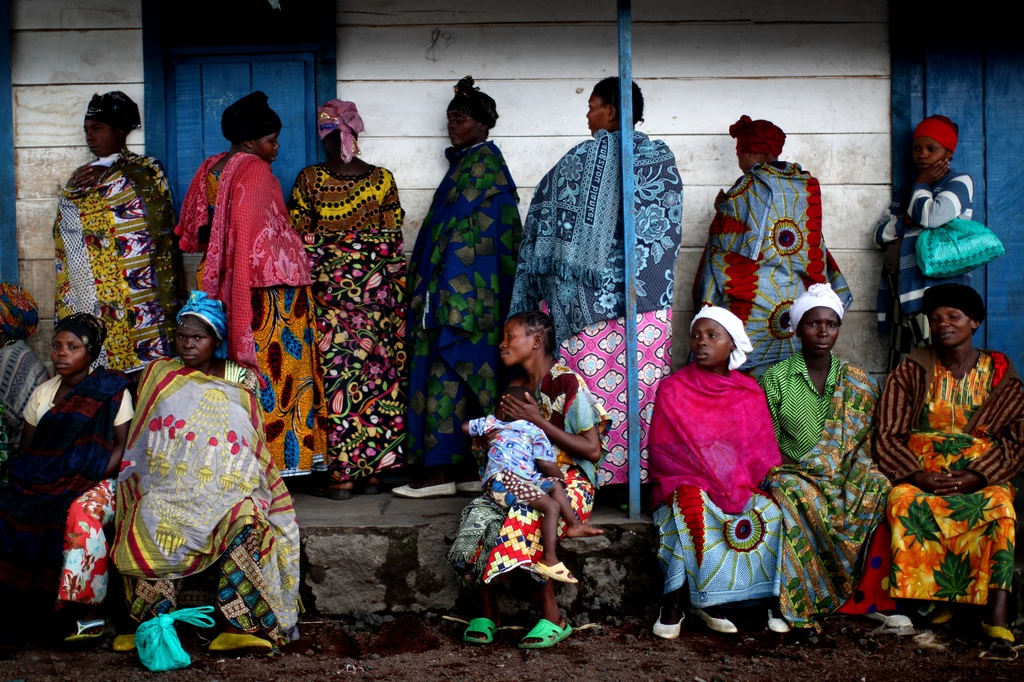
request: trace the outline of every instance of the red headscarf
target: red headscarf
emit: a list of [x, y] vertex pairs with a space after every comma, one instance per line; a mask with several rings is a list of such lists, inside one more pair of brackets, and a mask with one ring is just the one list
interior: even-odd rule
[[923, 120], [916, 128], [913, 135], [914, 138], [923, 137], [928, 137], [934, 140], [951, 152], [955, 151], [958, 141], [958, 134], [948, 118], [941, 116], [931, 116]]
[[743, 115], [729, 130], [730, 135], [737, 140], [737, 153], [766, 154], [777, 157], [781, 155], [786, 136], [783, 130], [768, 120], [752, 120], [748, 115]]

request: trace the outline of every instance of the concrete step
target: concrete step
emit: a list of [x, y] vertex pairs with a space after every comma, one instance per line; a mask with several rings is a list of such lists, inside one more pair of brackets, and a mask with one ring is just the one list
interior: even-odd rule
[[[387, 493], [373, 496], [358, 495], [347, 501], [335, 501], [296, 493], [295, 504], [302, 535], [304, 602], [307, 609], [322, 615], [358, 619], [381, 615], [425, 612], [470, 614], [474, 596], [462, 587], [445, 559], [469, 497], [416, 500], [399, 499]], [[598, 508], [589, 521], [605, 530], [603, 537], [566, 540], [560, 544], [559, 555], [581, 582], [577, 585], [559, 585], [558, 602], [575, 619], [613, 614], [644, 616], [660, 595], [662, 578], [656, 555], [659, 537], [649, 517], [631, 522], [621, 510]], [[523, 571], [514, 571], [512, 581], [529, 592], [535, 583]], [[509, 603], [501, 606], [509, 612], [526, 605]]]

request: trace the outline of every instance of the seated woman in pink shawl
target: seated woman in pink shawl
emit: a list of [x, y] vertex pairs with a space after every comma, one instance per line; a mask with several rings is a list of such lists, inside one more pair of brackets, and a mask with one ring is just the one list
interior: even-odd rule
[[[737, 633], [735, 625], [724, 615], [721, 605], [750, 606], [760, 599], [775, 603], [780, 591], [779, 572], [782, 514], [772, 499], [758, 488], [768, 471], [782, 461], [764, 393], [755, 380], [736, 371], [752, 349], [740, 320], [725, 308], [706, 307], [697, 314], [690, 327], [692, 362], [661, 383], [657, 394], [650, 435], [651, 473], [654, 483], [654, 520], [660, 532], [659, 558], [665, 575], [663, 607], [652, 631], [666, 640], [678, 637], [684, 614], [683, 586], [688, 584], [691, 612], [701, 617], [713, 631]], [[774, 617], [769, 607], [768, 627], [777, 633], [790, 630], [784, 619]]]

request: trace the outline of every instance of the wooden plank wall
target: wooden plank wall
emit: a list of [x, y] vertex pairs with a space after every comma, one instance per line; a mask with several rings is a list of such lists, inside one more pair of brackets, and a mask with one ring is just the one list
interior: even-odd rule
[[[12, 71], [14, 106], [15, 175], [20, 281], [35, 297], [42, 317], [39, 331], [33, 338], [35, 351], [47, 362], [53, 322], [54, 280], [54, 248], [52, 230], [60, 188], [76, 167], [90, 160], [82, 128], [86, 105], [93, 94], [118, 89], [125, 92], [143, 108], [143, 83], [141, 13], [139, 0], [12, 0]], [[133, 151], [143, 152], [144, 129], [133, 132], [128, 140]]]
[[[728, 126], [743, 114], [773, 120], [789, 134], [783, 157], [808, 167], [822, 182], [826, 240], [851, 283], [856, 298], [840, 340], [841, 355], [873, 372], [884, 371], [883, 345], [875, 330], [875, 300], [880, 258], [871, 241], [872, 230], [890, 201], [890, 63], [885, 0], [808, 3], [794, 1], [698, 3], [647, 0], [634, 3], [634, 76], [644, 91], [646, 120], [639, 129], [672, 145], [684, 179], [683, 249], [676, 268], [677, 362], [688, 352], [684, 331], [692, 315], [689, 290], [713, 211], [712, 201], [719, 189], [730, 185], [739, 174]], [[445, 109], [456, 80], [470, 73], [497, 102], [500, 118], [492, 136], [504, 152], [520, 191], [524, 215], [536, 183], [570, 146], [585, 138], [587, 100], [595, 82], [616, 72], [615, 2], [581, 0], [508, 2], [385, 0], [369, 5], [340, 0], [338, 12], [338, 94], [357, 103], [367, 128], [359, 140], [364, 159], [394, 171], [408, 215], [405, 232], [409, 251], [444, 169]]]
[[[875, 372], [883, 370], [882, 344], [874, 330], [875, 287], [880, 265], [869, 236], [890, 197], [890, 67], [886, 0], [844, 0], [828, 3], [734, 1], [723, 3], [679, 3], [668, 0], [644, 0], [634, 7], [635, 74], [648, 102], [643, 131], [666, 140], [676, 153], [686, 185], [682, 252], [677, 268], [677, 325], [683, 329], [691, 314], [688, 291], [712, 213], [712, 198], [739, 175], [727, 127], [742, 114], [773, 120], [789, 133], [784, 156], [808, 167], [822, 182], [826, 238], [853, 287], [856, 299], [840, 341], [841, 354]], [[444, 111], [456, 80], [470, 73], [497, 100], [501, 117], [494, 132], [520, 188], [524, 213], [536, 183], [570, 146], [586, 137], [585, 106], [594, 82], [616, 72], [614, 2], [524, 0], [514, 3], [491, 0], [380, 0], [372, 5], [338, 0], [338, 96], [358, 103], [368, 129], [360, 141], [364, 158], [395, 172], [409, 216], [405, 232], [410, 251], [433, 192], [444, 171]], [[88, 159], [80, 127], [85, 105], [92, 93], [120, 88], [144, 105], [140, 0], [13, 0], [13, 69], [19, 264], [24, 284], [38, 297], [44, 318], [52, 320], [53, 278], [52, 222], [59, 188], [74, 168]], [[142, 150], [145, 129], [132, 133], [132, 148]], [[36, 340], [49, 338], [49, 321]]]

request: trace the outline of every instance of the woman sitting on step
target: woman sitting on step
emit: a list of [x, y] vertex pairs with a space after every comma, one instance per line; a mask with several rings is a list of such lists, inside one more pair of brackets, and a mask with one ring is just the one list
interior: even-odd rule
[[[257, 384], [252, 372], [226, 358], [227, 318], [221, 303], [196, 290], [179, 314], [175, 343], [179, 358], [152, 362], [143, 375], [139, 391], [139, 409], [131, 431], [117, 490], [116, 534], [112, 556], [119, 571], [125, 576], [130, 615], [137, 622], [187, 606], [215, 602], [224, 630], [209, 644], [210, 653], [268, 653], [298, 636], [299, 532], [290, 497], [266, 444], [260, 407], [251, 389]], [[134, 635], [123, 634], [113, 641], [117, 652], [135, 649]]]
[[[513, 394], [502, 398], [501, 407], [507, 421], [526, 420], [538, 426], [549, 439], [564, 477], [565, 492], [576, 515], [585, 522], [591, 514], [596, 487], [597, 468], [606, 453], [605, 436], [610, 420], [581, 377], [554, 359], [555, 337], [551, 317], [539, 311], [528, 311], [513, 316], [505, 323], [503, 339], [499, 347], [500, 357], [507, 368], [520, 367], [524, 373], [511, 384], [526, 387], [529, 392], [521, 400]], [[498, 504], [488, 491], [471, 502], [464, 511], [458, 534], [448, 556], [449, 563], [467, 583], [476, 587], [480, 596], [482, 616], [471, 621], [462, 639], [468, 644], [486, 644], [493, 641], [498, 617], [492, 581], [522, 567], [540, 582], [541, 620], [520, 642], [520, 648], [535, 649], [551, 647], [569, 636], [573, 629], [560, 613], [552, 581], [539, 577], [534, 568], [544, 554], [540, 514], [529, 506], [517, 503], [506, 509]]]
[[[653, 629], [655, 635], [669, 640], [678, 637], [684, 614], [684, 586], [688, 584], [690, 607], [714, 632], [737, 633], [721, 606], [745, 606], [765, 602], [773, 604], [780, 591], [779, 570], [783, 516], [776, 503], [758, 488], [768, 471], [782, 462], [764, 394], [755, 380], [739, 372], [752, 348], [739, 318], [723, 308], [706, 307], [697, 314], [690, 326], [690, 345], [693, 361], [660, 383], [651, 424], [651, 471], [654, 482], [654, 520], [660, 536], [659, 558], [665, 575], [663, 607]], [[784, 619], [774, 617], [768, 605], [768, 627], [777, 633], [790, 630]]]

